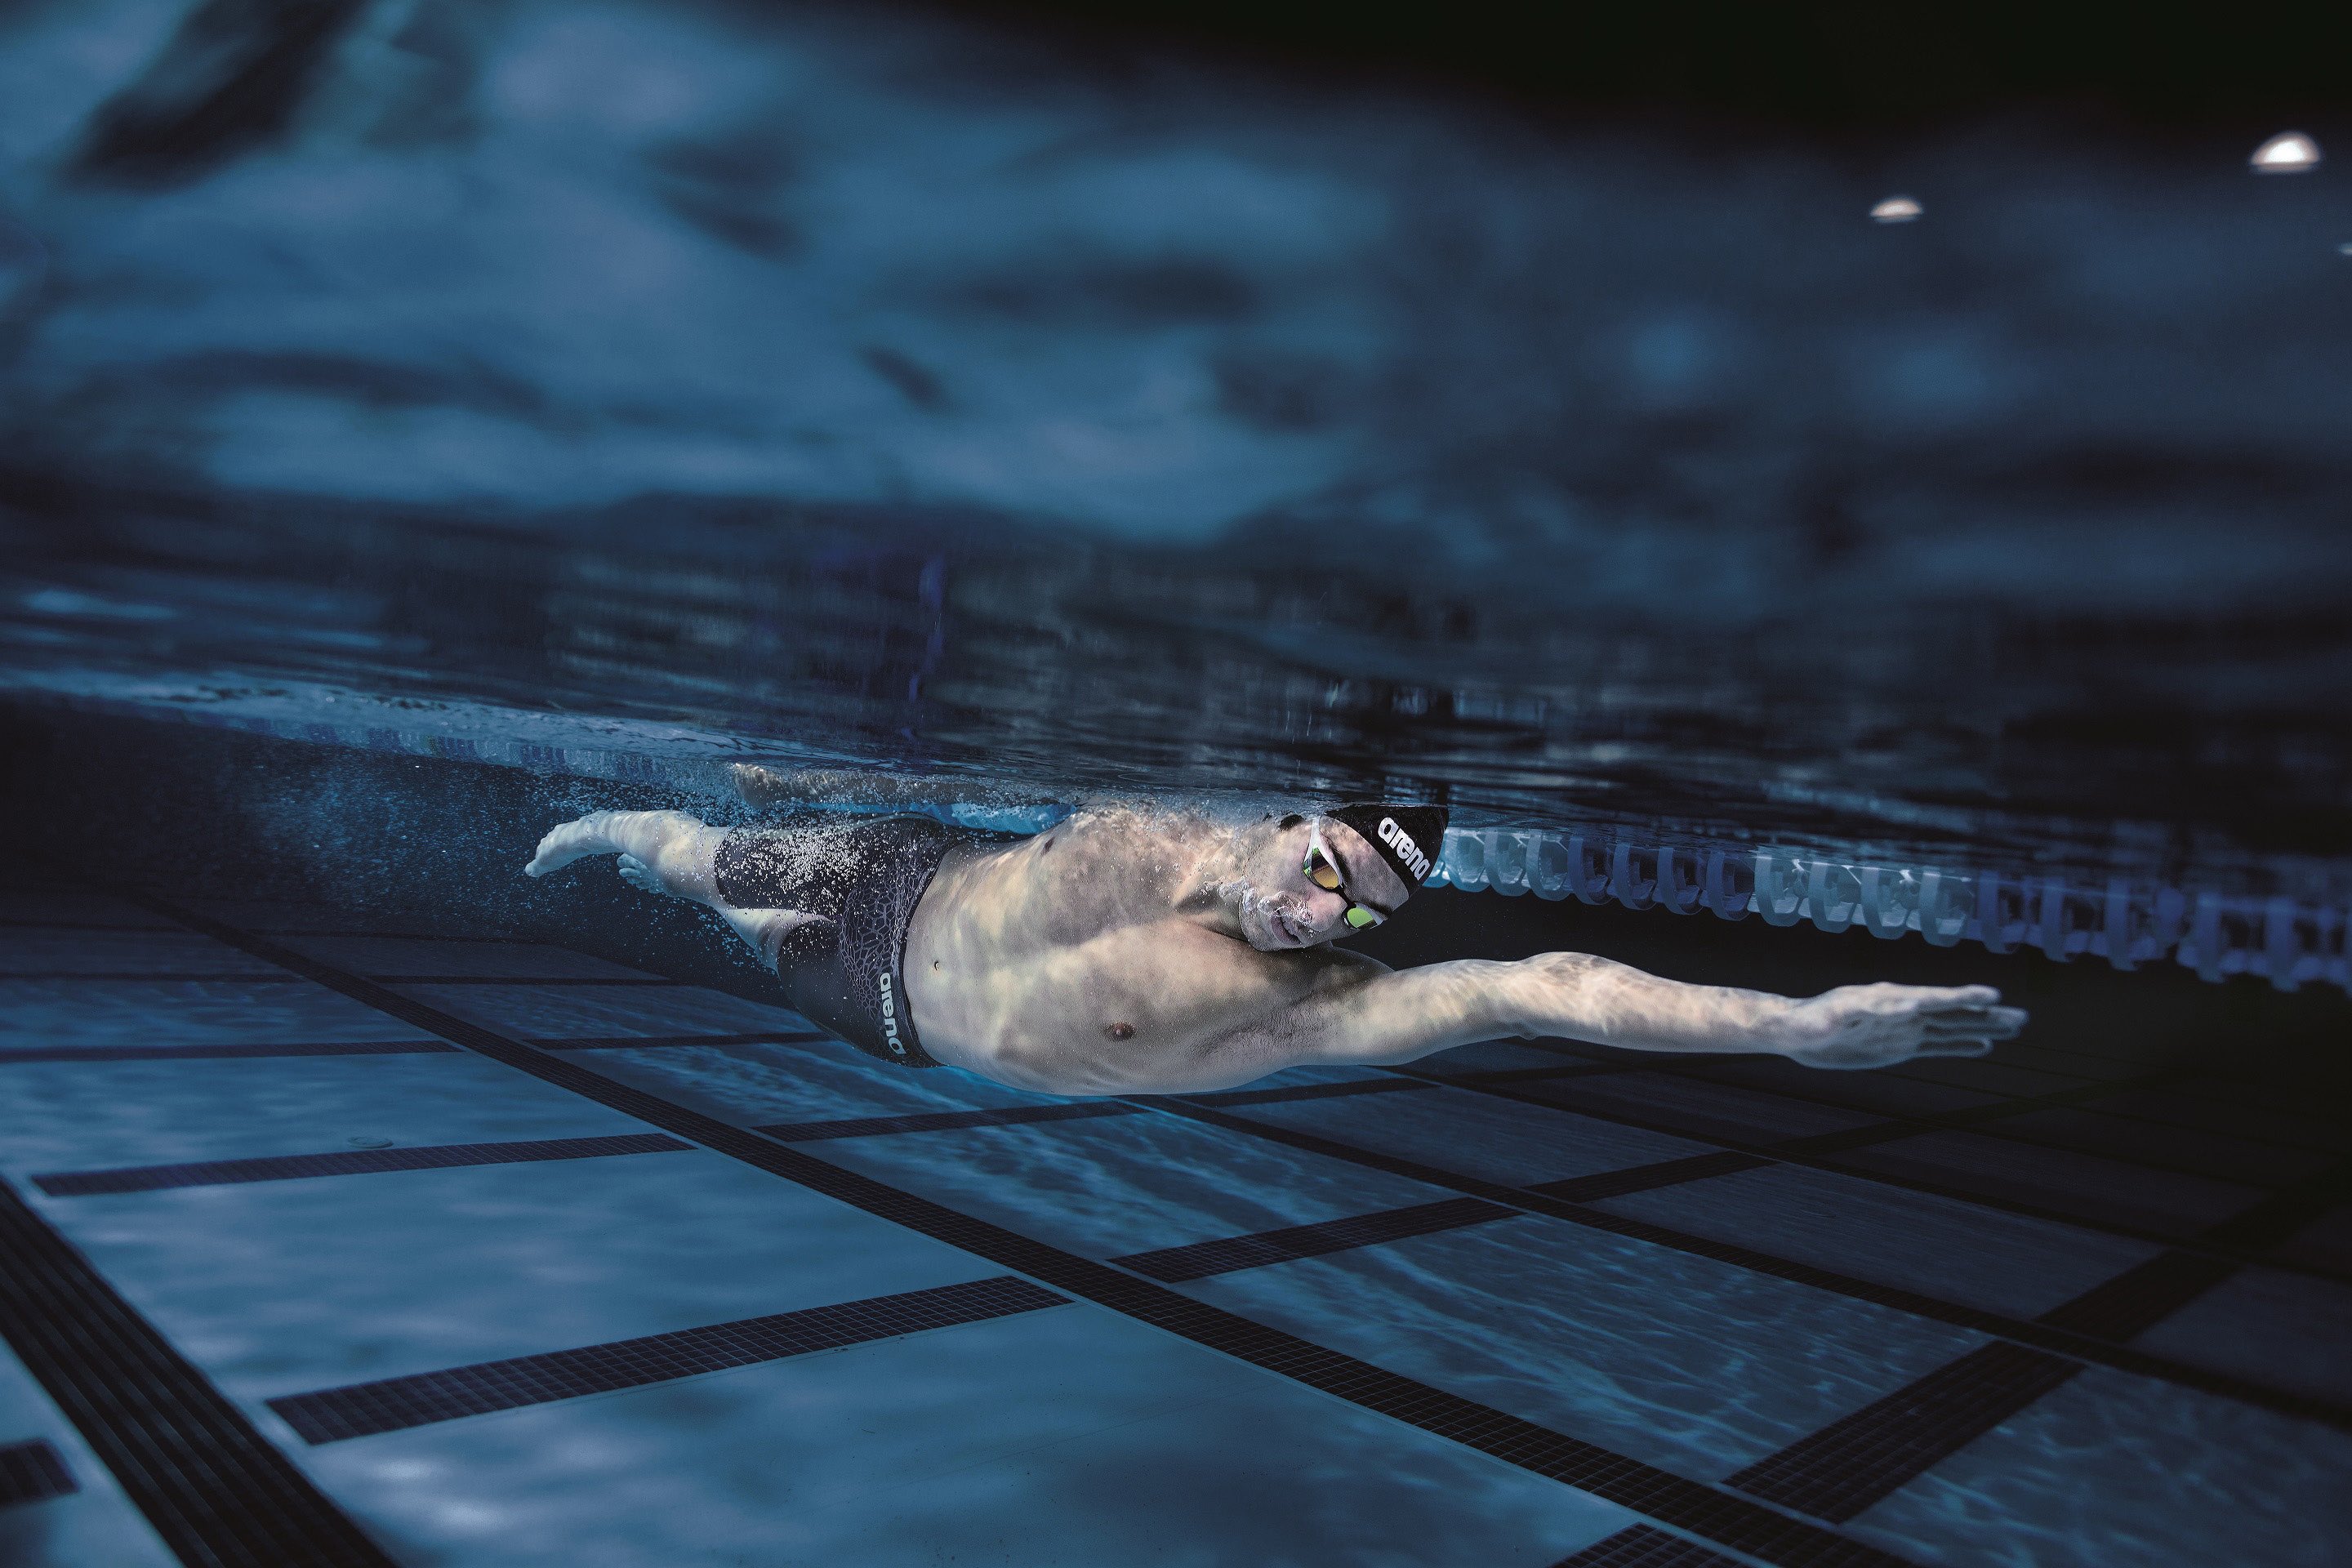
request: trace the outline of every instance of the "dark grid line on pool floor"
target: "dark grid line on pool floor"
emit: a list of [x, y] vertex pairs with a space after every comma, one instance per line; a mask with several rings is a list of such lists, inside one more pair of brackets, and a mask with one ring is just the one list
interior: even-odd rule
[[285, 984], [290, 981], [299, 982], [299, 977], [271, 973], [265, 971], [183, 972], [152, 968], [128, 971], [0, 971], [0, 982], [59, 983], [135, 983]]
[[692, 1150], [692, 1145], [662, 1134], [647, 1133], [545, 1140], [357, 1150], [41, 1174], [29, 1178], [47, 1196], [58, 1198], [387, 1173], [573, 1160]]
[[79, 1431], [170, 1550], [185, 1563], [224, 1568], [397, 1568], [393, 1562], [113, 1289], [78, 1250], [0, 1179], [0, 1336]]
[[781, 1031], [699, 1035], [523, 1037], [524, 1043], [543, 1050], [559, 1051], [743, 1046], [747, 1045], [813, 1043], [831, 1040], [836, 1037], [820, 1031]]
[[1140, 1113], [1138, 1107], [1114, 1101], [1096, 1101], [911, 1113], [806, 1122], [755, 1125], [751, 1130], [782, 1142], [794, 1142], [1072, 1121]]
[[1113, 1263], [1165, 1282], [1173, 1283], [1523, 1216], [1523, 1211], [1469, 1197], [1457, 1197], [1411, 1206], [1156, 1249], [1111, 1258]]
[[458, 1048], [438, 1039], [408, 1041], [290, 1043], [280, 1045], [247, 1043], [162, 1047], [47, 1047], [26, 1048], [0, 1047], [0, 1064], [69, 1061], [162, 1061], [180, 1059], [224, 1059], [428, 1054], [455, 1054]]
[[149, 907], [463, 1047], [754, 1166], [1128, 1316], [1741, 1552], [1790, 1568], [1895, 1568], [1905, 1560], [1829, 1529], [1572, 1437], [1176, 1292], [1167, 1287], [1002, 1227], [703, 1114], [270, 942], [148, 896]]
[[36, 1439], [0, 1445], [0, 1508], [40, 1501], [74, 1493], [79, 1489], [60, 1455], [45, 1440]]
[[[2288, 1271], [2341, 1283], [2342, 1276], [2327, 1268], [2291, 1259], [2267, 1259], [2226, 1237], [2185, 1238], [2181, 1235], [2018, 1200], [1983, 1190], [1839, 1163], [1831, 1156], [1808, 1152], [1793, 1145], [1803, 1141], [1759, 1142], [1736, 1138], [1667, 1117], [1641, 1116], [1617, 1106], [1595, 1106], [1541, 1099], [1515, 1087], [1441, 1076], [1408, 1067], [1381, 1069], [1421, 1081], [1711, 1145], [1720, 1150], [1755, 1157], [1763, 1162], [1803, 1167], [1878, 1185], [1920, 1193], [2034, 1219], [2169, 1247], [2191, 1247], [2243, 1261], [2263, 1261]], [[1891, 1142], [1953, 1129], [1890, 1119], [1880, 1124], [1891, 1130], [1873, 1142]], [[2103, 1154], [2090, 1156], [2126, 1166], [2133, 1163]], [[2014, 1140], [2029, 1149], [2044, 1146]]]
[[1424, 1090], [1436, 1086], [1392, 1078], [1362, 1078], [1338, 1081], [1263, 1089], [1214, 1091], [1181, 1097], [1195, 1103], [1214, 1106], [1228, 1106], [1312, 1100], [1400, 1091]]
[[[1727, 1484], [1769, 1500], [1834, 1521], [1850, 1519], [2067, 1382], [2082, 1370], [2079, 1363], [2010, 1343], [1983, 1346], [1740, 1471]], [[2128, 1339], [2147, 1331], [2237, 1271], [2236, 1264], [2177, 1250], [2159, 1255], [2042, 1314], [2040, 1321]], [[2309, 1189], [2328, 1190], [2352, 1164], [2350, 1161], [2260, 1206], [2300, 1213], [2311, 1201]]]
[[1863, 1279], [1549, 1196], [1534, 1189], [1514, 1188], [1280, 1126], [1175, 1100], [1139, 1099], [1131, 1102], [1208, 1123], [1239, 1133], [1452, 1190], [1505, 1205], [1675, 1250], [2046, 1351], [2073, 1359], [2162, 1381], [2352, 1431], [2352, 1408], [2321, 1397], [2283, 1390], [2238, 1376], [2174, 1361], [2089, 1335], [2055, 1321], [2020, 1319]]
[[476, 986], [588, 988], [597, 987], [689, 988], [686, 983], [648, 976], [480, 975], [417, 973], [383, 973], [366, 976], [376, 983], [393, 985], [427, 985], [444, 987]]
[[1694, 1542], [1648, 1525], [1636, 1525], [1603, 1539], [1553, 1564], [1551, 1568], [1744, 1568], [1740, 1564]]
[[308, 1443], [316, 1446], [478, 1415], [637, 1387], [808, 1353], [1066, 1305], [1069, 1300], [1015, 1276], [998, 1277], [551, 1352], [545, 1352], [269, 1399], [266, 1403]]
[[[1582, 1062], [1597, 1062], [1613, 1071], [1647, 1071], [1719, 1088], [1771, 1095], [1808, 1104], [1919, 1123], [1921, 1131], [1963, 1131], [2040, 1111], [2094, 1105], [2098, 1100], [2209, 1075], [2210, 1070], [2189, 1066], [2167, 1067], [2031, 1095], [2002, 1095], [1996, 1102], [1929, 1112], [1895, 1114], [1874, 1110], [1854, 1100], [1811, 1093], [1794, 1083], [1754, 1084], [1702, 1062], [1661, 1061], [1654, 1063], [1596, 1058], [1572, 1045], [1528, 1040], [1529, 1045]], [[1848, 1147], [1861, 1147], [1904, 1134], [1885, 1131], [1883, 1124], [1787, 1140], [1789, 1152], [1824, 1153]], [[2203, 1173], [2090, 1149], [2076, 1151], [2150, 1169], [2193, 1174]], [[2175, 1124], [2127, 1111], [2101, 1108], [2096, 1113], [2165, 1130]], [[2071, 1148], [1990, 1125], [1986, 1135], [2043, 1147]], [[2305, 1145], [2243, 1134], [2245, 1141], [2275, 1149], [2298, 1149]], [[1465, 1084], [1496, 1081], [1491, 1075], [1459, 1075], [1453, 1080]], [[1940, 1084], [1943, 1080], [1905, 1077], [1905, 1082]]]

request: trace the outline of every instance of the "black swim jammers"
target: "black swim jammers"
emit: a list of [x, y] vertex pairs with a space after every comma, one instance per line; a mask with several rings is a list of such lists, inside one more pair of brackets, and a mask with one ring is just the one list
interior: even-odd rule
[[778, 827], [730, 830], [715, 851], [715, 881], [721, 898], [739, 910], [793, 910], [821, 916], [785, 933], [774, 952], [776, 969], [796, 1010], [873, 1057], [918, 1068], [940, 1065], [920, 1047], [907, 1004], [903, 961], [907, 933], [916, 909], [946, 854], [965, 844], [1013, 841], [1017, 836], [947, 826], [928, 816], [899, 816], [876, 818], [832, 819]]

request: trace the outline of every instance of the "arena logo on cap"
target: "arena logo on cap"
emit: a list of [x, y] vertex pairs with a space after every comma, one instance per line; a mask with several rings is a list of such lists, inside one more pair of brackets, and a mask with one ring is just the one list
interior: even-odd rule
[[1380, 840], [1391, 848], [1419, 881], [1426, 879], [1433, 864], [1409, 835], [1391, 816], [1383, 816], [1377, 830]]

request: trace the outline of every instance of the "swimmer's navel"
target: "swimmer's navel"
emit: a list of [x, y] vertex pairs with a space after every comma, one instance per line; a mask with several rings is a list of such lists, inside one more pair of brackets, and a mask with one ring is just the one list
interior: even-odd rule
[[1126, 1040], [1133, 1037], [1135, 1031], [1134, 1026], [1130, 1023], [1121, 1021], [1108, 1025], [1105, 1032], [1110, 1038], [1118, 1040]]
[[934, 960], [931, 965], [932, 970], [936, 972], [941, 969], [941, 961]]

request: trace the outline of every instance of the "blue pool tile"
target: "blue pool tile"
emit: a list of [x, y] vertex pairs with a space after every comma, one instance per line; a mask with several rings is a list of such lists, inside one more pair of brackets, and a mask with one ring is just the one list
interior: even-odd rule
[[1015, 1230], [1092, 1257], [1109, 1257], [1429, 1202], [1453, 1194], [1424, 1184], [1168, 1116], [1140, 1114], [1101, 1120], [845, 1140], [805, 1146], [810, 1152]]
[[2277, 1249], [2275, 1256], [2284, 1260], [2352, 1275], [2352, 1206], [2327, 1215], [2299, 1230]]
[[1621, 1169], [1709, 1152], [1713, 1146], [1544, 1107], [1528, 1105], [1453, 1088], [1415, 1091], [1234, 1107], [1234, 1113], [1510, 1186]]
[[807, 1022], [781, 1003], [761, 1004], [701, 987], [568, 987], [558, 985], [442, 986], [400, 985], [396, 989], [440, 1010], [502, 1032], [529, 1039], [807, 1030]]
[[248, 973], [281, 976], [284, 971], [238, 950], [192, 932], [89, 931], [0, 927], [0, 975], [128, 974], [143, 975]]
[[2113, 1115], [2088, 1109], [2069, 1107], [2046, 1110], [2005, 1119], [1991, 1130], [1998, 1135], [2236, 1182], [2284, 1187], [2315, 1174], [2333, 1163], [2336, 1156], [2327, 1151], [2256, 1142], [2210, 1130]]
[[266, 984], [228, 981], [43, 982], [0, 978], [0, 1055], [16, 1045], [47, 1048], [284, 1040], [349, 1041], [414, 1038], [416, 1028], [341, 995], [308, 983]]
[[603, 1050], [579, 1059], [593, 1069], [736, 1124], [752, 1125], [1061, 1103], [1059, 1098], [1013, 1089], [953, 1068], [911, 1070], [877, 1060], [840, 1041], [819, 1041], [782, 1046], [668, 1047], [641, 1051]]
[[1880, 1173], [2062, 1214], [2169, 1235], [2189, 1236], [2238, 1214], [2264, 1195], [2260, 1188], [2137, 1165], [2103, 1157], [1973, 1132], [1948, 1131], [1923, 1134], [1831, 1156], [1832, 1163], [1866, 1173]]
[[1983, 1343], [1981, 1337], [1701, 1258], [1538, 1216], [1202, 1279], [1178, 1289], [1559, 1431], [1696, 1479], [1719, 1479]]
[[18, 1568], [175, 1568], [178, 1559], [164, 1547], [61, 1412], [52, 1405], [37, 1382], [5, 1349], [0, 1345], [0, 1444], [36, 1440], [47, 1443], [63, 1465], [76, 1489], [66, 1495], [0, 1508], [0, 1563]]
[[1736, 1057], [1709, 1059], [1693, 1070], [1692, 1076], [1887, 1116], [1925, 1117], [2001, 1103], [2003, 1097], [1990, 1092], [1882, 1072], [1851, 1072], [1811, 1068], [1779, 1057]]
[[415, 939], [294, 935], [279, 939], [284, 947], [356, 974], [370, 976], [415, 975], [520, 978], [653, 978], [647, 973], [556, 946], [526, 942], [488, 942]]
[[2319, 1394], [2352, 1407], [2352, 1285], [2260, 1268], [2249, 1268], [2218, 1285], [2133, 1342], [2140, 1348], [2293, 1392]]
[[1630, 1072], [1592, 1078], [1532, 1082], [1515, 1086], [1516, 1093], [1601, 1116], [1622, 1116], [1640, 1124], [1699, 1139], [1723, 1138], [1737, 1142], [1767, 1142], [1868, 1125], [1881, 1119], [1871, 1113], [1805, 1102], [1754, 1089], [1656, 1072]]
[[371, 1437], [305, 1453], [307, 1466], [405, 1561], [516, 1565], [855, 1563], [859, 1568], [1220, 1563], [1540, 1568], [1633, 1521], [1623, 1510], [1081, 1303], [653, 1387]]
[[2119, 1564], [2228, 1564], [2231, 1568], [2335, 1568], [2352, 1532], [2352, 1436], [2170, 1385], [2095, 1366], [1864, 1513], [1849, 1528], [1916, 1563], [2032, 1564], [2036, 1568], [2116, 1568]]
[[2158, 1246], [1812, 1169], [1776, 1165], [1595, 1202], [1592, 1206], [1858, 1278], [2013, 1316], [2034, 1317], [2158, 1253]]
[[2352, 1127], [2312, 1113], [2315, 1108], [2307, 1101], [2284, 1104], [2244, 1104], [2227, 1096], [2231, 1086], [2223, 1080], [2193, 1079], [2177, 1086], [2124, 1091], [2088, 1102], [2088, 1110], [2174, 1126], [2194, 1128], [2252, 1142], [2352, 1153]]
[[1942, 1084], [2000, 1096], [2026, 1097], [2081, 1088], [2091, 1080], [2079, 1074], [2054, 1071], [2017, 1061], [2012, 1051], [2004, 1047], [1990, 1057], [1979, 1058], [1919, 1058], [1882, 1071], [1891, 1076]]
[[228, 1394], [249, 1406], [268, 1397], [789, 1311], [998, 1275], [1003, 1268], [715, 1154], [697, 1152], [550, 1163], [508, 1164], [311, 1181], [189, 1188], [111, 1197], [33, 1201], [135, 1306]]
[[646, 1131], [643, 1123], [468, 1052], [428, 1055], [82, 1063], [53, 1061], [6, 1066], [0, 1093], [0, 1160], [12, 1173], [320, 1152], [347, 1147], [352, 1138], [387, 1139], [398, 1146], [589, 1136]]
[[1570, 1069], [1583, 1064], [1579, 1057], [1512, 1040], [1492, 1040], [1459, 1047], [1418, 1060], [1415, 1068], [1443, 1075], [1541, 1069]]
[[176, 930], [173, 923], [137, 905], [113, 896], [69, 887], [19, 887], [0, 888], [0, 921], [11, 925], [58, 924], [62, 925]]

